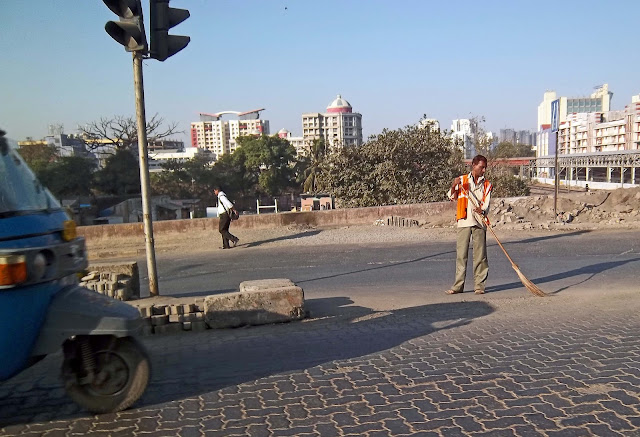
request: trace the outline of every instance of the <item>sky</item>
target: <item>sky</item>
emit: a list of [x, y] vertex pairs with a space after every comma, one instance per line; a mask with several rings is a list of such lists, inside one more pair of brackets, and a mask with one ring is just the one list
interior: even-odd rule
[[[502, 128], [536, 130], [537, 108], [546, 90], [555, 90], [560, 96], [587, 96], [605, 82], [613, 92], [612, 109], [623, 109], [640, 90], [640, 51], [637, 43], [640, 0], [515, 1], [511, 0], [460, 0], [453, 2], [425, 0], [171, 0], [172, 7], [189, 9], [191, 17], [171, 30], [170, 34], [191, 36], [190, 45], [164, 62], [145, 60], [143, 65], [147, 119], [156, 113], [185, 132], [177, 136], [189, 147], [189, 128], [200, 112], [245, 111], [266, 107], [260, 117], [269, 120], [272, 135], [283, 127], [300, 137], [302, 112], [323, 112], [339, 93], [361, 114], [365, 139], [386, 129], [397, 129], [417, 122], [424, 116], [438, 119], [442, 128], [450, 128], [453, 118], [485, 117], [484, 129], [496, 132]], [[135, 116], [131, 55], [105, 32], [104, 24], [118, 18], [99, 0], [0, 0], [0, 126], [11, 139], [44, 138], [49, 124], [64, 124], [65, 133], [75, 133], [78, 125], [116, 116]], [[148, 1], [142, 0], [148, 32]]]

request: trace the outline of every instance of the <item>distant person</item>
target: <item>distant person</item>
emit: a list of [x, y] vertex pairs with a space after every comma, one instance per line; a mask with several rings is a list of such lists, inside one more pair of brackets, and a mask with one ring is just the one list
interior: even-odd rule
[[229, 249], [230, 247], [229, 243], [231, 242], [234, 248], [240, 239], [233, 235], [229, 231], [231, 220], [231, 214], [234, 209], [234, 205], [228, 199], [225, 193], [218, 187], [214, 188], [214, 193], [217, 197], [218, 201], [218, 206], [217, 211], [219, 219], [219, 231], [222, 236], [222, 240], [223, 244], [222, 249]]
[[488, 263], [486, 241], [486, 225], [483, 218], [488, 213], [491, 196], [492, 184], [484, 178], [487, 165], [487, 158], [482, 155], [478, 155], [473, 158], [470, 173], [455, 178], [448, 193], [448, 197], [453, 201], [457, 201], [456, 218], [457, 223], [456, 268], [454, 284], [446, 293], [451, 294], [463, 293], [464, 289], [470, 239], [473, 239], [473, 258], [474, 292], [478, 294], [484, 294], [489, 267]]

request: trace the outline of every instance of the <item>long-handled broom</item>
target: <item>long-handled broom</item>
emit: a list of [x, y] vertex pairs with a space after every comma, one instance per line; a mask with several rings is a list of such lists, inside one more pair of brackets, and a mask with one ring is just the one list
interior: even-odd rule
[[[512, 267], [517, 274], [523, 285], [533, 294], [539, 297], [544, 297], [548, 295], [538, 287], [523, 274], [507, 252], [498, 238], [495, 232], [492, 228], [488, 217], [482, 215], [481, 219], [490, 231], [507, 258], [511, 264]], [[468, 192], [471, 196], [471, 198], [475, 207], [479, 207], [480, 203], [474, 193], [470, 189]], [[474, 211], [477, 217], [481, 216]], [[463, 191], [467, 190], [461, 187]]]

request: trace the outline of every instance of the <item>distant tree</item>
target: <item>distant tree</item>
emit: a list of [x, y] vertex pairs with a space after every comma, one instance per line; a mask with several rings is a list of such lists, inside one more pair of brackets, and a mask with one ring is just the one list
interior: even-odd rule
[[490, 152], [489, 156], [492, 158], [501, 158], [524, 157], [530, 157], [535, 156], [535, 152], [531, 145], [518, 144], [514, 144], [510, 142], [501, 142]]
[[52, 145], [36, 144], [38, 145], [22, 145], [18, 147], [18, 152], [33, 171], [39, 176], [39, 172], [44, 169], [58, 158], [58, 153], [56, 147]]
[[140, 185], [139, 166], [137, 158], [132, 153], [127, 150], [118, 150], [114, 155], [107, 158], [105, 167], [95, 172], [94, 185], [96, 189], [105, 194], [119, 195], [134, 194], [140, 193], [141, 189]]
[[240, 151], [244, 159], [244, 164], [246, 171], [257, 177], [259, 191], [270, 196], [277, 196], [295, 184], [293, 165], [295, 161], [296, 152], [294, 147], [285, 139], [274, 136], [263, 136], [258, 137], [244, 136], [237, 139], [239, 146], [234, 155]]
[[408, 126], [403, 129], [393, 130], [385, 130], [360, 147], [347, 147], [328, 157], [321, 167], [318, 177], [318, 189], [334, 194], [342, 206], [350, 207], [371, 206], [438, 201], [444, 200], [452, 179], [462, 170], [462, 154], [443, 133], [414, 126]]
[[165, 194], [175, 198], [204, 198], [211, 197], [211, 193], [216, 182], [215, 181], [214, 173], [210, 165], [210, 159], [201, 157], [196, 157], [188, 161], [182, 162], [171, 160], [162, 164], [163, 171], [150, 174], [151, 189], [153, 194]]
[[91, 186], [94, 174], [95, 167], [95, 163], [87, 158], [71, 156], [72, 157], [62, 157], [42, 168], [38, 176], [40, 180], [56, 197], [61, 198], [77, 196], [85, 196], [91, 194]]
[[314, 139], [310, 148], [309, 155], [298, 160], [300, 164], [298, 170], [303, 178], [302, 185], [303, 192], [308, 193], [317, 193], [317, 178], [328, 151], [325, 141], [322, 137], [318, 139]]
[[233, 154], [226, 154], [217, 160], [213, 168], [214, 176], [214, 183], [222, 187], [229, 198], [250, 197], [255, 197], [258, 191], [258, 174], [248, 170], [246, 163], [246, 156], [242, 148], [238, 148]]
[[471, 130], [473, 144], [477, 154], [481, 154], [485, 156], [489, 155], [491, 149], [492, 139], [485, 130], [483, 125], [485, 120], [484, 116], [474, 116], [470, 118]]
[[[115, 116], [112, 118], [100, 118], [99, 120], [91, 122], [79, 128], [79, 133], [85, 142], [87, 149], [91, 151], [102, 150], [105, 146], [113, 149], [115, 154], [115, 150], [126, 150], [133, 151], [137, 150], [138, 144], [137, 122], [135, 117]], [[165, 123], [164, 119], [155, 114], [146, 124], [146, 131], [148, 144], [163, 139], [182, 132], [177, 130], [177, 123]]]

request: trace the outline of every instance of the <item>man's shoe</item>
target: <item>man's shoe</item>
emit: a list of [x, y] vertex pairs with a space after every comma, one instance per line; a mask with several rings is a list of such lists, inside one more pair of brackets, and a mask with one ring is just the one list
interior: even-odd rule
[[236, 247], [239, 241], [239, 238], [236, 238], [232, 243], [234, 248], [235, 247]]

